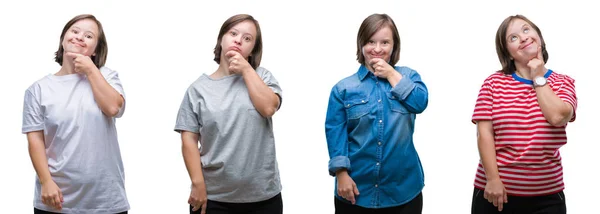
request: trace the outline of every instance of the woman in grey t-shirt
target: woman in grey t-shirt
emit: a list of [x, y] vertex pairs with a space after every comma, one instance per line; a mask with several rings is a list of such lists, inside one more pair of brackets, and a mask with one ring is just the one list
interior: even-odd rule
[[84, 14], [75, 17], [68, 22], [63, 29], [55, 59], [61, 67], [57, 73], [48, 75], [37, 81], [26, 90], [24, 100], [22, 133], [27, 134], [30, 156], [37, 175], [35, 186], [34, 213], [127, 213], [129, 207], [124, 186], [124, 173], [115, 124], [115, 119], [122, 116], [125, 106], [124, 91], [116, 71], [104, 67], [107, 56], [107, 44], [101, 23], [92, 15]]
[[214, 59], [219, 65], [216, 71], [210, 75], [203, 74], [187, 89], [177, 116], [175, 131], [181, 132], [182, 142], [182, 152], [192, 184], [191, 192], [188, 201], [190, 205], [190, 213], [254, 213], [277, 214], [282, 213], [281, 186], [275, 152], [274, 137], [271, 117], [280, 107], [282, 91], [277, 81], [269, 71], [259, 66], [262, 54], [262, 40], [259, 24], [251, 15], [240, 14], [231, 17], [225, 21], [220, 30], [214, 51], [215, 55]]

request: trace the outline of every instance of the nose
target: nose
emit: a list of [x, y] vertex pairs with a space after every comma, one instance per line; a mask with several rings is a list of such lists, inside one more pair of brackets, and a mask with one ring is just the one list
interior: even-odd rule
[[78, 34], [74, 37], [79, 41], [83, 41], [83, 37], [84, 37], [83, 33], [79, 33], [81, 34]]
[[383, 49], [381, 46], [381, 44], [377, 43], [375, 47], [374, 51], [378, 53], [382, 51]]
[[234, 38], [234, 42], [237, 44], [240, 44], [241, 46], [242, 40], [242, 36], [237, 36]]

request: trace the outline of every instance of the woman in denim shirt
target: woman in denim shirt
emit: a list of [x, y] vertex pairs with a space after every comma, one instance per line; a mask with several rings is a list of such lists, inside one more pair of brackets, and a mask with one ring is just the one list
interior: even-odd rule
[[413, 143], [414, 124], [416, 115], [424, 111], [428, 102], [428, 91], [419, 74], [410, 68], [401, 66], [393, 66], [399, 61], [400, 40], [396, 25], [387, 14], [373, 14], [366, 18], [360, 27], [357, 38], [357, 60], [361, 65], [356, 73], [339, 81], [331, 90], [325, 125], [326, 136], [330, 158], [329, 165], [329, 174], [336, 177], [335, 205], [336, 213], [422, 213], [422, 189], [424, 185], [424, 176], [422, 166]]

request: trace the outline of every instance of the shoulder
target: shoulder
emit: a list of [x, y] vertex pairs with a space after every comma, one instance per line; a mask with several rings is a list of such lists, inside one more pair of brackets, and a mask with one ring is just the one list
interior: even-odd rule
[[549, 77], [549, 79], [551, 79], [555, 82], [566, 82], [573, 83], [575, 82], [574, 78], [571, 77], [565, 74], [557, 73], [559, 72], [552, 71], [552, 73]]
[[267, 69], [263, 67], [260, 67], [260, 66], [256, 68], [255, 71], [260, 77], [268, 76], [272, 76], [272, 73]]
[[335, 84], [332, 90], [334, 90], [339, 93], [349, 88], [355, 88], [359, 86], [361, 82], [358, 72], [346, 77], [345, 77], [339, 81]]
[[49, 74], [37, 80], [26, 89], [26, 93], [30, 93], [36, 95], [40, 93], [41, 91], [42, 86], [45, 85], [49, 84], [49, 81], [51, 81], [49, 76], [53, 74]]
[[417, 73], [417, 71], [407, 66], [394, 66], [394, 69], [400, 73], [404, 75], [404, 74], [408, 74]]
[[496, 83], [504, 81], [511, 80], [512, 79], [512, 75], [505, 74], [501, 71], [496, 71], [488, 76], [484, 81], [484, 84], [489, 84]]

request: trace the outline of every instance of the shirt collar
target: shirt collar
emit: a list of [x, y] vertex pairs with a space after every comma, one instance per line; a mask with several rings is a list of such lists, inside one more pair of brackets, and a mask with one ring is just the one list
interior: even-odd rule
[[358, 73], [359, 80], [363, 81], [366, 77], [370, 72], [365, 65], [361, 65], [357, 73]]
[[[527, 84], [531, 84], [532, 86], [533, 82], [534, 81], [526, 79], [521, 77], [516, 74], [516, 72], [512, 74], [512, 77], [516, 80], [523, 83]], [[545, 73], [544, 78], [548, 78], [552, 73], [553, 71], [551, 69], [547, 69], [549, 70]]]

